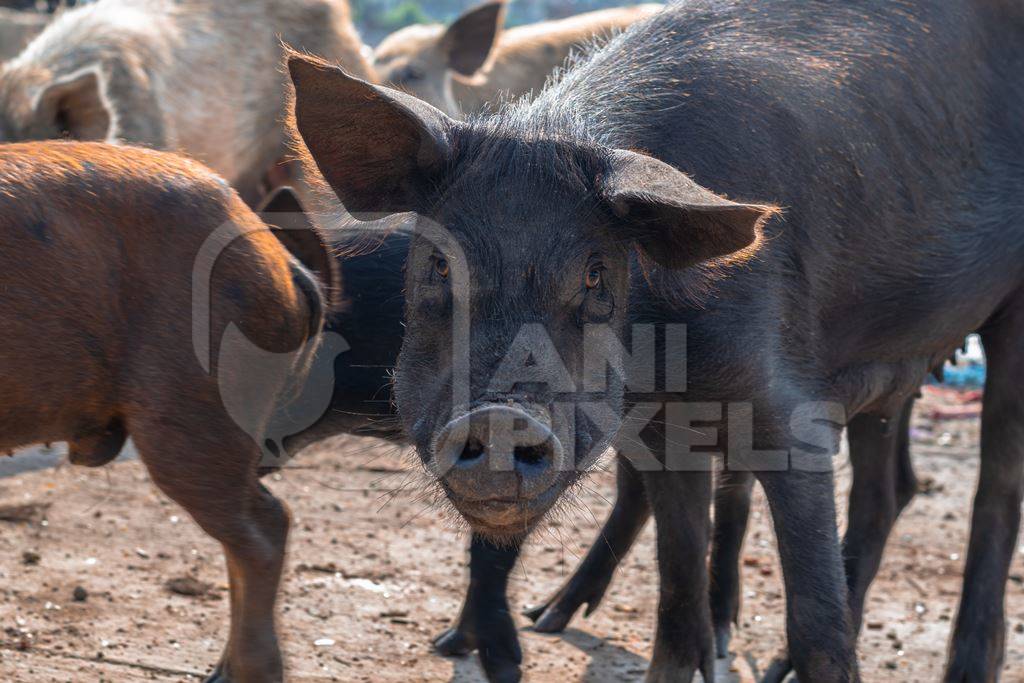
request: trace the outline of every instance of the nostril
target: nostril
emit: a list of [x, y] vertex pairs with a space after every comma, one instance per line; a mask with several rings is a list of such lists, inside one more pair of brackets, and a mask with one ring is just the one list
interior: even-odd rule
[[475, 460], [481, 457], [484, 453], [484, 446], [478, 439], [471, 437], [467, 441], [462, 450], [459, 457], [459, 462], [467, 462]]
[[513, 455], [516, 462], [527, 465], [535, 465], [543, 462], [547, 455], [548, 449], [543, 445], [521, 446], [514, 447]]

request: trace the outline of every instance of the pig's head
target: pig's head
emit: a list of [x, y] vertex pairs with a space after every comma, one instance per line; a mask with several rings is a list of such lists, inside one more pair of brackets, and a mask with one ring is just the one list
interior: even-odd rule
[[28, 67], [15, 60], [0, 67], [0, 142], [55, 139], [65, 137], [81, 140], [105, 140], [109, 137], [113, 122], [111, 111], [103, 91], [103, 78], [98, 67], [90, 67], [65, 75], [55, 75], [45, 69]]
[[707, 191], [667, 164], [635, 152], [604, 147], [575, 134], [571, 126], [538, 132], [516, 124], [512, 116], [461, 124], [409, 95], [353, 79], [336, 68], [298, 56], [288, 62], [295, 87], [294, 123], [317, 167], [345, 207], [355, 216], [412, 211], [420, 215], [406, 266], [406, 332], [396, 374], [395, 395], [399, 414], [424, 463], [475, 531], [504, 538], [528, 531], [607, 446], [621, 418], [624, 400], [623, 363], [633, 253], [668, 268], [682, 268], [751, 246], [769, 209], [762, 206], [734, 203]]
[[452, 115], [460, 114], [450, 88], [452, 77], [473, 77], [486, 63], [504, 23], [504, 0], [493, 0], [467, 10], [447, 27], [439, 24], [408, 26], [386, 37], [374, 51], [374, 69], [382, 81], [412, 94]]

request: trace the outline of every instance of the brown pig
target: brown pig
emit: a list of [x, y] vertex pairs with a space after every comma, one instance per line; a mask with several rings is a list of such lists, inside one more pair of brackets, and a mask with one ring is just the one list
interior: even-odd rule
[[[289, 513], [258, 480], [263, 441], [259, 430], [270, 420], [277, 398], [304, 376], [323, 322], [325, 306], [318, 284], [223, 180], [195, 162], [168, 153], [99, 143], [34, 142], [0, 146], [0, 437], [0, 452], [43, 441], [69, 441], [72, 462], [97, 466], [113, 458], [130, 434], [155, 486], [186, 509], [199, 526], [223, 545], [227, 558], [232, 600], [230, 638], [211, 681], [280, 681], [283, 675], [274, 622], [274, 607], [289, 525]], [[278, 361], [255, 370], [252, 361], [273, 353]]]
[[219, 2], [215, 0], [100, 0], [62, 13], [19, 55], [0, 67], [0, 142], [70, 137], [83, 140], [120, 141], [184, 153], [198, 159], [226, 178], [252, 206], [259, 198], [261, 182], [268, 169], [284, 155], [286, 147], [282, 122], [285, 110], [286, 76], [281, 72], [282, 40], [295, 48], [325, 56], [355, 74], [369, 76], [370, 68], [351, 20], [347, 0], [248, 0], [244, 2]]
[[562, 19], [536, 23], [502, 31], [505, 0], [492, 0], [466, 11], [449, 26], [438, 24], [408, 26], [386, 37], [374, 51], [374, 66], [380, 79], [409, 92], [454, 116], [478, 112], [488, 103], [494, 104], [506, 96], [516, 97], [531, 92], [539, 92], [552, 72], [563, 64], [573, 51], [582, 49], [596, 38], [606, 37], [662, 9], [660, 4], [646, 4], [588, 12]]

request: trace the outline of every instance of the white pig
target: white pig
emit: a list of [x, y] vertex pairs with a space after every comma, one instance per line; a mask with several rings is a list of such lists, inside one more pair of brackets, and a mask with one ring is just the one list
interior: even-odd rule
[[265, 173], [287, 152], [284, 124], [287, 79], [281, 69], [283, 43], [333, 60], [355, 74], [371, 78], [372, 70], [350, 17], [347, 0], [249, 0], [233, 2], [214, 0], [100, 0], [62, 13], [16, 57], [0, 66], [0, 141], [69, 137], [85, 140], [119, 141], [185, 153], [207, 164], [231, 182], [249, 203], [256, 202]]
[[540, 90], [554, 69], [562, 65], [573, 50], [581, 48], [596, 37], [607, 36], [660, 10], [662, 5], [648, 4], [589, 12], [558, 20], [547, 21], [504, 30], [504, 1], [496, 0], [475, 7], [465, 12], [449, 26], [438, 24], [409, 26], [387, 36], [374, 51], [374, 66], [380, 79], [415, 95], [454, 116], [475, 112], [507, 95], [516, 96]]

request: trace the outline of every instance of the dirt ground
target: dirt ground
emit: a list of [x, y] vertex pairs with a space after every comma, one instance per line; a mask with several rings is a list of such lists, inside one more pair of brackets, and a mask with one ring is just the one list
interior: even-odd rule
[[[141, 465], [133, 460], [95, 471], [69, 467], [19, 474], [0, 482], [0, 681], [196, 681], [218, 657], [226, 631], [227, 590], [219, 547], [150, 484]], [[294, 509], [295, 521], [281, 603], [280, 625], [292, 681], [482, 681], [476, 658], [446, 659], [431, 654], [430, 641], [458, 612], [466, 578], [466, 536], [447, 515], [426, 501], [417, 472], [409, 473], [408, 456], [371, 439], [340, 438], [310, 449], [269, 485]], [[931, 388], [919, 405], [914, 427], [914, 461], [924, 489], [899, 520], [869, 601], [860, 654], [865, 681], [936, 681], [940, 676], [960, 584], [977, 463], [977, 397]], [[650, 654], [657, 590], [651, 527], [623, 564], [599, 611], [586, 620], [578, 616], [567, 633], [555, 638], [521, 630], [527, 681], [641, 681]], [[765, 500], [758, 492], [743, 561], [745, 604], [734, 646], [745, 669], [760, 671], [783, 642], [784, 601]], [[590, 543], [613, 495], [613, 475], [597, 472], [582, 495], [583, 505], [534, 537], [513, 580], [511, 601], [516, 608], [539, 601], [558, 587]], [[1014, 561], [1007, 596], [1008, 638], [1004, 682], [1024, 682], [1024, 539]], [[844, 509], [849, 465], [840, 459], [840, 509]]]

